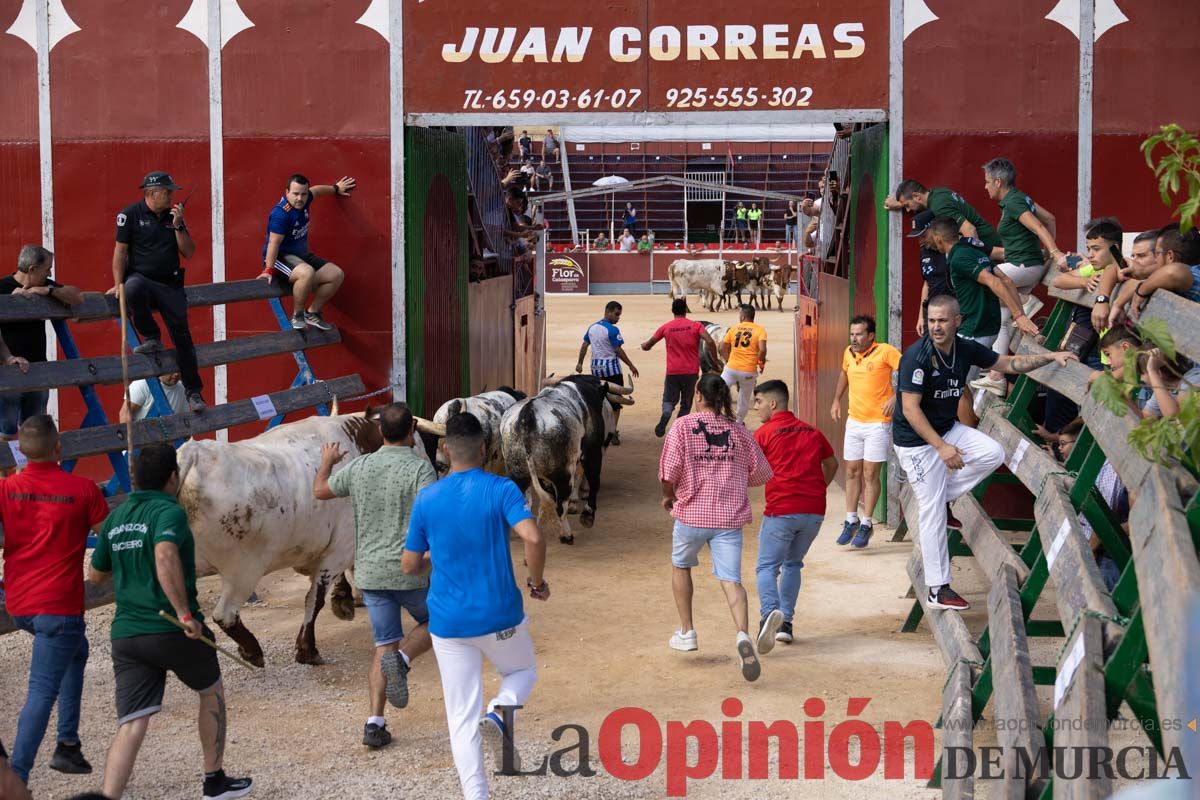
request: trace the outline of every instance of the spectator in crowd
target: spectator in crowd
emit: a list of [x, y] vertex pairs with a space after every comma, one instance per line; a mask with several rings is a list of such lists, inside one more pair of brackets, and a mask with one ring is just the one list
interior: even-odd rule
[[531, 159], [525, 159], [520, 166], [520, 171], [527, 187], [537, 190], [537, 177], [536, 170]]
[[1046, 259], [1042, 252], [1044, 247], [1053, 262], [1061, 269], [1067, 269], [1066, 255], [1055, 245], [1055, 217], [1048, 210], [1035, 204], [1031, 198], [1015, 186], [1016, 169], [1008, 159], [996, 158], [984, 165], [985, 186], [990, 198], [998, 202], [1002, 212], [998, 229], [1004, 248], [1004, 262], [998, 265], [997, 272], [1010, 278], [1020, 295], [1016, 308], [1006, 303], [1001, 310], [1001, 326], [992, 348], [1000, 355], [1008, 354], [1013, 327], [1018, 317], [1017, 309], [1021, 308], [1046, 272]]
[[693, 585], [690, 569], [698, 565], [698, 553], [708, 544], [712, 557], [714, 575], [720, 582], [735, 623], [737, 653], [742, 674], [748, 682], [758, 679], [761, 669], [753, 640], [749, 636], [747, 595], [741, 581], [742, 528], [752, 520], [747, 488], [766, 484], [774, 475], [766, 457], [750, 433], [733, 419], [729, 389], [717, 375], [703, 375], [695, 389], [696, 413], [681, 418], [665, 439], [659, 467], [663, 505], [675, 520], [672, 541], [672, 588], [681, 625], [668, 642], [674, 650], [691, 651], [699, 649], [692, 611]]
[[107, 503], [95, 482], [66, 472], [59, 465], [61, 446], [57, 429], [51, 416], [42, 414], [28, 418], [19, 429], [19, 446], [29, 463], [19, 475], [0, 479], [0, 517], [4, 530], [4, 571], [6, 608], [17, 628], [34, 635], [26, 702], [18, 717], [11, 768], [26, 784], [53, 707], [58, 704], [57, 744], [49, 766], [60, 773], [88, 774], [93, 769], [80, 750], [79, 724], [84, 672], [89, 652], [84, 619], [84, 589], [81, 568], [89, 531], [108, 516]]
[[[116, 611], [111, 627], [113, 671], [115, 676], [118, 729], [106, 758], [103, 793], [110, 798], [122, 798], [152, 716], [161, 710], [168, 670], [199, 695], [200, 712], [198, 725], [203, 756], [203, 797], [237, 798], [250, 793], [251, 779], [227, 777], [222, 767], [226, 741], [227, 717], [221, 673], [215, 650], [198, 640], [203, 637], [214, 639], [199, 609], [196, 587], [195, 546], [186, 515], [176, 499], [180, 481], [175, 449], [167, 442], [145, 444], [136, 457], [134, 475], [137, 488], [105, 521], [91, 558], [90, 579], [95, 585], [114, 580]], [[160, 616], [160, 612], [175, 616], [186, 632]]]
[[893, 197], [886, 198], [884, 204], [889, 211], [903, 210], [916, 215], [926, 211], [932, 212], [932, 217], [947, 217], [954, 220], [962, 236], [978, 240], [983, 243], [982, 248], [993, 261], [1001, 261], [1005, 257], [1001, 237], [992, 225], [958, 193], [946, 187], [935, 187], [927, 189], [918, 180], [908, 179], [898, 184]]
[[315, 198], [328, 195], [349, 196], [356, 186], [355, 178], [347, 176], [331, 185], [310, 185], [309, 178], [297, 173], [288, 178], [285, 193], [269, 214], [266, 239], [263, 246], [264, 270], [258, 277], [268, 280], [273, 280], [286, 289], [290, 283], [294, 303], [291, 324], [294, 329], [303, 330], [306, 326], [328, 331], [333, 327], [323, 319], [322, 310], [344, 282], [344, 273], [339, 266], [316, 255], [309, 250], [310, 207]]
[[[346, 455], [335, 442], [322, 446], [321, 461], [313, 485], [313, 495], [318, 501], [351, 496], [355, 521], [354, 581], [363, 596], [373, 634], [374, 652], [368, 672], [369, 714], [364, 729], [363, 744], [374, 750], [385, 746], [393, 739], [384, 719], [385, 699], [397, 708], [407, 707], [409, 697], [408, 676], [412, 660], [430, 649], [427, 574], [407, 575], [401, 569], [411, 510], [418, 492], [438, 479], [430, 462], [413, 451], [416, 421], [406, 403], [384, 405], [379, 414], [379, 425], [384, 444], [375, 452], [359, 456], [331, 477], [332, 470]], [[402, 611], [407, 611], [417, 625], [406, 636], [402, 622]]]
[[[881, 467], [887, 462], [891, 443], [891, 421], [895, 406], [894, 376], [902, 358], [900, 352], [889, 344], [876, 342], [876, 320], [868, 315], [858, 315], [850, 323], [850, 345], [845, 349], [830, 414], [835, 421], [840, 420], [842, 396], [849, 390], [849, 403], [844, 442], [846, 517], [836, 544], [865, 548], [873, 533], [873, 514], [881, 492], [880, 479]], [[864, 514], [860, 522], [859, 508], [861, 497]]]
[[523, 130], [518, 141], [521, 161], [523, 161], [532, 157], [532, 140], [527, 130]]
[[142, 183], [143, 199], [118, 213], [116, 221], [116, 242], [112, 264], [114, 287], [108, 293], [115, 294], [123, 287], [132, 324], [144, 341], [133, 349], [135, 353], [149, 353], [162, 349], [161, 333], [153, 318], [152, 309], [158, 310], [174, 344], [189, 408], [197, 413], [207, 407], [201, 393], [203, 388], [187, 318], [187, 300], [184, 288], [184, 271], [180, 265], [180, 257], [189, 258], [195, 253], [196, 245], [187, 228], [183, 203], [170, 206], [173, 193], [179, 188], [168, 173], [161, 171], [147, 173]]
[[751, 233], [751, 240], [756, 247], [761, 243], [762, 224], [761, 223], [763, 211], [759, 208], [757, 203], [753, 202], [746, 214]]
[[537, 179], [537, 188], [542, 191], [551, 191], [553, 188], [553, 174], [551, 168], [546, 162], [544, 156], [535, 169], [535, 176]]
[[815, 253], [822, 239], [821, 217], [827, 193], [832, 207], [836, 212], [836, 205], [839, 195], [839, 182], [836, 171], [831, 170], [820, 178], [818, 182], [818, 196], [814, 198], [806, 198], [801, 204], [801, 210], [804, 215], [813, 218], [805, 232], [805, 240]]
[[797, 230], [798, 222], [798, 212], [795, 201], [789, 200], [783, 216], [785, 227], [785, 242], [789, 248], [798, 247], [798, 234]]
[[[124, 401], [119, 413], [119, 422], [123, 424], [129, 421], [131, 413], [133, 421], [146, 419], [154, 405], [155, 400], [148, 381], [143, 379], [130, 382], [128, 399]], [[158, 380], [170, 408], [160, 416], [181, 413], [187, 408], [183, 387], [180, 381], [180, 373], [174, 372], [160, 376]]]
[[1146, 364], [1144, 368], [1145, 380], [1151, 394], [1142, 410], [1142, 415], [1147, 418], [1172, 417], [1178, 415], [1180, 408], [1178, 399], [1181, 394], [1200, 390], [1200, 367], [1179, 354], [1173, 363], [1157, 348], [1152, 348], [1145, 351]]
[[748, 241], [748, 223], [747, 210], [740, 200], [735, 207], [734, 214], [735, 242], [740, 243], [744, 241]]
[[[957, 421], [958, 406], [971, 368], [996, 368], [1005, 373], [1024, 374], [1053, 362], [1063, 365], [1076, 357], [1068, 351], [1035, 355], [998, 355], [977, 341], [956, 335], [962, 319], [957, 299], [944, 295], [929, 300], [927, 334], [904, 352], [898, 372], [898, 388], [902, 397], [893, 417], [893, 446], [920, 510], [918, 523], [928, 607], [961, 611], [969, 608], [968, 602], [951, 589], [946, 524], [948, 504], [969, 491], [1001, 464], [1005, 455], [1002, 447], [989, 437]], [[953, 235], [959, 235], [953, 220], [942, 218]], [[937, 233], [943, 239], [948, 233]]]
[[649, 255], [653, 246], [649, 233], [643, 233], [637, 244], [637, 250], [640, 254]]
[[557, 161], [559, 160], [559, 143], [552, 130], [548, 129], [543, 140], [542, 158]]
[[626, 203], [623, 220], [623, 225], [627, 230], [636, 235], [638, 224], [637, 212], [632, 203]]
[[[618, 385], [625, 385], [621, 369], [622, 362], [628, 366], [634, 378], [639, 377], [639, 373], [623, 349], [625, 341], [617, 325], [623, 312], [622, 304], [616, 301], [609, 301], [605, 307], [603, 318], [590, 326], [584, 335], [575, 369], [577, 373], [583, 371], [584, 360], [590, 346], [592, 353], [589, 370], [593, 376]], [[620, 446], [620, 437], [618, 428], [622, 406], [613, 402], [614, 430], [610, 443]]]
[[659, 340], [667, 339], [666, 374], [662, 399], [662, 414], [655, 428], [655, 435], [662, 438], [677, 402], [679, 406], [679, 418], [689, 414], [700, 368], [699, 346], [702, 341], [717, 361], [716, 368], [720, 369], [724, 366], [719, 357], [717, 345], [701, 322], [687, 319], [688, 306], [685, 298], [674, 298], [671, 305], [673, 320], [660, 326], [650, 338], [640, 346], [645, 351], [650, 351]]
[[760, 624], [756, 650], [761, 654], [771, 651], [775, 641], [789, 643], [793, 640], [793, 623], [804, 558], [820, 530], [826, 510], [826, 493], [837, 472], [838, 462], [830, 443], [820, 431], [798, 420], [789, 409], [789, 394], [785, 382], [771, 379], [755, 388], [754, 409], [762, 424], [754, 434], [774, 474], [765, 486], [766, 506], [759, 534], [759, 551], [756, 574], [760, 605]]
[[[401, 568], [409, 576], [427, 574], [434, 563], [428, 596], [429, 628], [440, 672], [453, 758], [465, 798], [487, 800], [488, 790], [481, 739], [492, 745], [498, 770], [520, 769], [520, 761], [507, 722], [512, 718], [496, 707], [523, 707], [538, 680], [536, 658], [520, 591], [517, 587], [509, 545], [510, 528], [521, 540], [528, 576], [525, 583], [533, 600], [546, 601], [551, 591], [544, 577], [546, 543], [521, 492], [510, 479], [485, 472], [486, 444], [479, 420], [467, 412], [449, 418], [441, 447], [450, 460], [450, 474], [420, 492], [413, 505]], [[502, 676], [495, 697], [484, 707], [482, 663], [486, 657]]]
[[1127, 305], [1129, 316], [1136, 319], [1150, 296], [1158, 289], [1163, 288], [1180, 295], [1196, 303], [1200, 303], [1200, 231], [1193, 229], [1183, 234], [1175, 223], [1160, 230], [1156, 248], [1159, 264], [1145, 279], [1130, 279], [1124, 284], [1110, 312], [1109, 321], [1112, 326], [1124, 320]]
[[[1089, 261], [1095, 265], [1098, 260], [1105, 264], [1103, 274], [1081, 287], [1093, 292], [1097, 295], [1090, 317], [1092, 329], [1099, 334], [1109, 327], [1108, 319], [1122, 282], [1131, 278], [1145, 279], [1159, 266], [1156, 248], [1160, 232], [1156, 229], [1136, 234], [1131, 247], [1129, 258], [1118, 262], [1108, 250], [1114, 243], [1119, 249], [1123, 240], [1123, 230], [1119, 239], [1109, 239], [1099, 243], [1109, 259], [1104, 261], [1104, 256], [1093, 253], [1092, 241], [1088, 240]], [[1065, 288], [1080, 288], [1078, 279], [1074, 281], [1061, 282], [1056, 278], [1055, 285]], [[1119, 228], [1119, 223], [1113, 218], [1113, 223]]]
[[623, 252], [634, 252], [637, 247], [637, 241], [629, 229], [625, 227], [620, 238], [620, 250]]
[[611, 247], [611, 243], [602, 230], [592, 242], [593, 249], [598, 250], [606, 250]]
[[736, 384], [739, 388], [736, 416], [739, 423], [743, 423], [753, 403], [753, 395], [757, 377], [765, 368], [767, 349], [767, 331], [755, 322], [755, 307], [743, 303], [739, 308], [739, 323], [729, 328], [720, 346], [720, 355], [726, 364], [721, 374], [722, 379], [730, 389]]
[[[0, 280], [0, 296], [49, 297], [69, 306], [82, 302], [82, 293], [75, 286], [64, 286], [49, 278], [53, 263], [53, 254], [42, 246], [30, 244], [22, 247], [17, 260], [17, 271]], [[28, 364], [47, 361], [46, 323], [43, 319], [0, 324], [0, 336], [10, 353]], [[27, 419], [45, 413], [50, 391], [42, 389], [32, 391], [0, 395], [0, 438], [10, 439], [16, 436], [19, 426]]]

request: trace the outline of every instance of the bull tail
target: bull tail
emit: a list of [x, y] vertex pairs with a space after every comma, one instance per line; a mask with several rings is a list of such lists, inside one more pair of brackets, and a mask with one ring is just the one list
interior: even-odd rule
[[555, 509], [555, 514], [557, 517], [557, 490], [553, 498], [545, 489], [542, 485], [538, 475], [534, 468], [531, 456], [526, 455], [526, 466], [529, 472], [531, 488], [544, 506], [548, 504]]

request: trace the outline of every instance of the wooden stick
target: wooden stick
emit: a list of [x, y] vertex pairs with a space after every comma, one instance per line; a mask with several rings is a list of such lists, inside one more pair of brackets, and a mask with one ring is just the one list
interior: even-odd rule
[[[218, 652], [230, 658], [239, 664], [251, 670], [261, 669], [243, 659], [238, 655], [214, 642], [201, 634], [198, 639]], [[188, 627], [175, 617], [160, 609], [159, 616], [186, 632]]]
[[131, 406], [129, 372], [128, 363], [128, 316], [125, 291], [123, 283], [118, 286], [118, 295], [120, 318], [121, 343], [120, 347], [123, 388], [126, 413], [126, 449], [127, 467], [130, 477], [132, 490], [133, 472], [132, 460], [133, 456], [133, 431], [132, 427], [133, 415]]

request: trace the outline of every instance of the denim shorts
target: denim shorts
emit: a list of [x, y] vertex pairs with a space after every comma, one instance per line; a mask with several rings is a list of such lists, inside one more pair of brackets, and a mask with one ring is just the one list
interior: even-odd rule
[[691, 568], [698, 565], [698, 555], [706, 543], [710, 547], [713, 563], [713, 573], [719, 580], [737, 583], [741, 582], [740, 574], [743, 536], [741, 528], [725, 529], [692, 527], [676, 520], [673, 532], [672, 565], [681, 568]]
[[427, 623], [429, 619], [427, 604], [427, 588], [406, 590], [362, 590], [364, 601], [372, 628], [375, 646], [380, 647], [401, 641], [404, 637], [401, 614], [402, 609], [406, 609], [418, 625]]

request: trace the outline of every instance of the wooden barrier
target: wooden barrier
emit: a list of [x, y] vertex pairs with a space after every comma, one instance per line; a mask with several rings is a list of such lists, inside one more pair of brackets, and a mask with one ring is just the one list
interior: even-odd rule
[[[974, 771], [966, 769], [967, 765], [955, 766], [959, 754], [969, 750], [973, 747], [972, 678], [971, 666], [966, 663], [960, 662], [951, 667], [949, 677], [943, 689], [942, 725], [944, 751], [949, 757], [943, 759], [943, 796], [949, 800], [969, 800], [974, 797]], [[947, 772], [954, 776], [963, 777], [944, 777]]]
[[1045, 744], [1015, 571], [1005, 565], [1000, 571], [999, 578], [993, 585], [988, 598], [988, 628], [992, 643], [991, 656], [994, 679], [995, 715], [998, 725], [997, 737], [1003, 752], [1001, 764], [1004, 775], [999, 786], [999, 793], [988, 795], [1021, 800], [1040, 791], [1045, 781], [1030, 774], [1027, 765], [1049, 757]]
[[[47, 320], [69, 320], [84, 322], [118, 319], [120, 315], [116, 296], [95, 292], [85, 292], [81, 303], [69, 306], [47, 297], [7, 296], [0, 305], [0, 324], [38, 319]], [[290, 296], [290, 292], [270, 281], [252, 279], [221, 283], [186, 286], [185, 291], [189, 308]]]
[[1018, 583], [1023, 583], [1030, 573], [1029, 568], [1020, 558], [1006, 539], [994, 525], [975, 497], [969, 494], [957, 499], [953, 505], [954, 511], [962, 525], [962, 535], [974, 555], [979, 566], [987, 576], [990, 583], [995, 583], [1001, 570], [1007, 566], [1014, 570], [1018, 578]]
[[1064, 759], [1084, 759], [1081, 770], [1075, 771], [1073, 764], [1067, 764], [1064, 774], [1076, 774], [1076, 778], [1062, 778], [1054, 780], [1053, 797], [1057, 800], [1102, 800], [1111, 794], [1111, 781], [1102, 769], [1090, 775], [1086, 764], [1090, 754], [1108, 746], [1108, 724], [1105, 693], [1104, 654], [1100, 621], [1090, 615], [1082, 618], [1073, 639], [1069, 641], [1058, 664], [1058, 678], [1055, 685], [1055, 747]]
[[988, 404], [977, 429], [1001, 444], [1005, 452], [1005, 463], [1009, 469], [1034, 496], [1038, 495], [1050, 475], [1061, 475], [1069, 487], [1073, 479], [1061, 474], [1064, 470], [1063, 466], [1041, 447], [1032, 441], [1004, 416], [1007, 407], [993, 397], [993, 401]]

